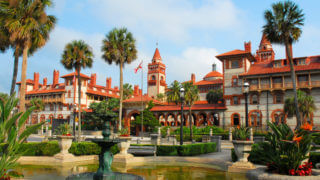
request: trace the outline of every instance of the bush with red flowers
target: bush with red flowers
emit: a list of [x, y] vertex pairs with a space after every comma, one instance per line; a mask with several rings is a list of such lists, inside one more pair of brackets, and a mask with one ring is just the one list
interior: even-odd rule
[[304, 164], [299, 166], [297, 170], [291, 169], [289, 171], [289, 175], [296, 176], [310, 176], [312, 173], [312, 162], [305, 162]]

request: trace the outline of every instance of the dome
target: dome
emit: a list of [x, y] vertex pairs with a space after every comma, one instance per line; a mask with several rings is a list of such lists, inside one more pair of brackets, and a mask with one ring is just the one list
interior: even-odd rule
[[223, 76], [220, 72], [216, 71], [212, 71], [208, 73], [204, 78], [204, 79], [208, 78], [217, 77], [223, 77]]

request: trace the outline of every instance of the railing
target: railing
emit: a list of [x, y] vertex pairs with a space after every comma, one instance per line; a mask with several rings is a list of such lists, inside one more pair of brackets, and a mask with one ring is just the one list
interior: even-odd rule
[[273, 83], [273, 88], [275, 89], [279, 89], [283, 88], [283, 84], [281, 83]]
[[311, 83], [312, 87], [320, 87], [320, 81], [312, 81]]
[[291, 82], [285, 82], [284, 84], [286, 89], [292, 89], [293, 87], [293, 83]]
[[250, 89], [251, 91], [256, 90], [258, 90], [258, 85], [250, 85]]
[[300, 81], [302, 82], [298, 82], [298, 87], [300, 88], [309, 87], [309, 82], [307, 81]]
[[261, 84], [260, 86], [262, 90], [265, 90], [270, 89], [270, 85], [268, 84]]
[[167, 83], [163, 80], [160, 80], [160, 84], [161, 86], [165, 86], [166, 84]]
[[156, 80], [149, 80], [148, 83], [148, 85], [156, 85]]

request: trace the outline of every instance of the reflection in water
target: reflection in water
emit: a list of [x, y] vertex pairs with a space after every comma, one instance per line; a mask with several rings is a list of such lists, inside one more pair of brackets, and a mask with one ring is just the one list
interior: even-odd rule
[[[147, 180], [212, 180], [221, 180], [246, 179], [244, 174], [239, 174], [227, 173], [223, 171], [216, 170], [207, 166], [198, 167], [193, 164], [187, 163], [176, 163], [164, 164], [159, 163], [155, 164], [146, 164], [137, 166], [123, 167], [113, 165], [112, 170], [116, 172], [125, 172], [142, 176]], [[39, 180], [43, 179], [48, 180], [59, 180], [65, 179], [68, 175], [81, 173], [86, 172], [95, 172], [98, 168], [98, 164], [92, 164], [88, 165], [68, 166], [55, 167], [51, 166], [31, 166], [27, 165], [19, 166], [16, 170], [24, 174], [26, 179], [32, 179]]]

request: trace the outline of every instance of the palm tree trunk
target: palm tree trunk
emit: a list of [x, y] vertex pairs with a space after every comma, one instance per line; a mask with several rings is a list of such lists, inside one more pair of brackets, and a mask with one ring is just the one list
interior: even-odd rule
[[298, 102], [297, 94], [296, 81], [296, 75], [295, 73], [293, 61], [290, 49], [289, 48], [290, 44], [288, 43], [286, 43], [285, 46], [287, 54], [289, 61], [291, 73], [291, 77], [293, 85], [294, 100], [295, 104], [296, 112], [296, 119], [297, 123], [296, 128], [297, 129], [301, 126], [301, 122], [299, 109]]
[[121, 130], [121, 126], [122, 114], [122, 110], [123, 94], [123, 62], [121, 62], [120, 65], [120, 99], [119, 114], [119, 119], [118, 130]]
[[20, 95], [20, 101], [19, 110], [20, 112], [24, 112], [25, 110], [25, 101], [26, 85], [26, 77], [27, 65], [27, 61], [28, 49], [29, 49], [27, 45], [25, 45], [23, 51], [23, 59], [22, 63], [21, 78]]
[[14, 93], [16, 84], [17, 75], [18, 71], [19, 57], [19, 50], [18, 46], [16, 46], [14, 54], [14, 67], [12, 79], [10, 94], [10, 96]]
[[77, 67], [77, 71], [78, 75], [77, 74], [78, 84], [78, 141], [81, 141], [81, 87], [80, 72], [80, 67]]
[[192, 125], [192, 117], [191, 108], [191, 104], [189, 107], [189, 121], [190, 133], [190, 137], [192, 143], [193, 138]]

